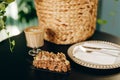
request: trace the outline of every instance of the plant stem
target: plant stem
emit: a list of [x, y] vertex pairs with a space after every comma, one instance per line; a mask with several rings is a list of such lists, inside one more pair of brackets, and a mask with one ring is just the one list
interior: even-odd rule
[[9, 34], [10, 33], [6, 31], [8, 30], [4, 29], [8, 37], [9, 45], [10, 50], [12, 53], [15, 46], [15, 41], [13, 39], [12, 41]]

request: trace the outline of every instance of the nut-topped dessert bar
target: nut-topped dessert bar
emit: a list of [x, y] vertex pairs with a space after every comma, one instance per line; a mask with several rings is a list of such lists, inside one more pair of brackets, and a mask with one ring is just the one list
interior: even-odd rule
[[47, 69], [51, 71], [62, 72], [66, 72], [70, 70], [70, 63], [66, 58], [66, 57], [63, 53], [59, 53], [59, 52], [56, 54], [52, 52], [44, 51], [42, 51], [38, 53], [34, 58], [33, 63], [34, 67], [38, 68]]

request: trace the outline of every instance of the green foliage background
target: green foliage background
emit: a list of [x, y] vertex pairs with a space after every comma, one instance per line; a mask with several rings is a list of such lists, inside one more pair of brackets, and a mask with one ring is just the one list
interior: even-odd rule
[[0, 32], [3, 28], [4, 30], [6, 26], [5, 21], [6, 23], [6, 19], [5, 12], [7, 11], [5, 11], [8, 5], [9, 4], [15, 0], [0, 0]]

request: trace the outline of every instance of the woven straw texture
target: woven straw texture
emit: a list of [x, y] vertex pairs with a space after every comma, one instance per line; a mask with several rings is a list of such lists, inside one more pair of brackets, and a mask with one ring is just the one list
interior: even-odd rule
[[45, 40], [58, 44], [70, 44], [85, 40], [93, 35], [94, 32], [96, 27], [96, 22], [97, 8], [98, 0], [35, 0], [35, 4], [38, 18], [39, 24], [39, 26], [43, 26], [45, 30]]

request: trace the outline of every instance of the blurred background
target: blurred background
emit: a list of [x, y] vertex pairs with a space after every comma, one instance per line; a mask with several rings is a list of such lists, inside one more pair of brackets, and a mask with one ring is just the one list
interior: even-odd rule
[[[34, 4], [34, 0], [16, 0], [16, 1], [12, 3], [8, 6], [6, 10], [7, 20], [7, 29], [10, 33], [10, 36], [18, 35], [19, 34], [27, 27], [32, 26], [37, 26], [38, 24], [38, 22], [35, 8]], [[98, 13], [96, 26], [97, 28], [97, 30], [104, 32], [109, 33], [118, 37], [120, 37], [120, 9], [119, 11], [120, 7], [120, 0], [99, 0]], [[6, 37], [6, 33], [3, 31], [1, 31], [0, 34], [0, 41], [4, 40]]]

